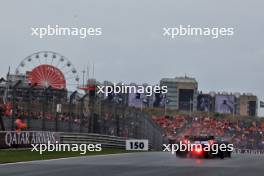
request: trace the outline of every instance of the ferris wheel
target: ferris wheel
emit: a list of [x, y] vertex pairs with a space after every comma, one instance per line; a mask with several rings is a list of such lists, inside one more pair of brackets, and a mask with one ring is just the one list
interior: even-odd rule
[[77, 87], [79, 83], [79, 77], [76, 69], [70, 60], [58, 53], [49, 51], [40, 51], [29, 56], [22, 60], [16, 69], [16, 75], [25, 75], [28, 82], [45, 88], [50, 87], [57, 89], [67, 89]]

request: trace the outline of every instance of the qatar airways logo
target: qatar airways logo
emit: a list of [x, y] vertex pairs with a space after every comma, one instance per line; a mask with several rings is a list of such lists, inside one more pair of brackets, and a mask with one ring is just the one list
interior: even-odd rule
[[157, 85], [153, 86], [133, 85], [129, 85], [119, 84], [114, 83], [113, 85], [109, 85], [97, 86], [98, 92], [97, 90], [97, 94], [103, 94], [107, 96], [112, 94], [116, 94], [123, 93], [121, 94], [133, 93], [137, 93], [144, 94], [147, 96], [152, 96], [152, 95], [157, 93], [166, 94], [168, 91], [167, 86], [161, 86]]

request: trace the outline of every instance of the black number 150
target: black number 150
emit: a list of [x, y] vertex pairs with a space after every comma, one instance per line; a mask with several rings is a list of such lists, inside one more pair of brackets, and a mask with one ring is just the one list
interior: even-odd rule
[[145, 142], [130, 142], [130, 148], [134, 150], [138, 150], [139, 149], [143, 150], [145, 146], [144, 143]]

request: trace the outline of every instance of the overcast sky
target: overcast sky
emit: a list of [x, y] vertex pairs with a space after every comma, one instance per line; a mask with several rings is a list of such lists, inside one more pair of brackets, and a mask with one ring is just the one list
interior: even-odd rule
[[[1, 53], [0, 76], [5, 76], [10, 65], [13, 72], [20, 61], [32, 53], [44, 50], [49, 50], [57, 52], [69, 58], [80, 72], [90, 62], [95, 62], [95, 77], [100, 81], [106, 80], [142, 83], [157, 84], [161, 78], [189, 75], [196, 78], [199, 84], [199, 90], [208, 91], [251, 92], [257, 95], [260, 99], [264, 99], [264, 33], [264, 0], [258, 0], [216, 0], [184, 0], [180, 1], [174, 0], [101, 0], [92, 1], [86, 0], [6, 0], [2, 0], [0, 8], [0, 43]], [[212, 39], [204, 37], [185, 37], [175, 40], [170, 40], [162, 36], [162, 27], [173, 27], [182, 24], [203, 27], [234, 27], [235, 36], [218, 39]], [[43, 39], [31, 36], [31, 27], [44, 27], [49, 24], [72, 27], [103, 27], [103, 33], [101, 37], [81, 39], [77, 37], [50, 37]]]

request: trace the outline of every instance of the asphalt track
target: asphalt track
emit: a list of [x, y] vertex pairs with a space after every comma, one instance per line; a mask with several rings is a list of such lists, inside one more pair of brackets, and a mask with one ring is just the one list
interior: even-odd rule
[[8, 164], [0, 165], [0, 176], [164, 176], [230, 176], [264, 176], [264, 155], [249, 155], [245, 154], [241, 155], [235, 155], [230, 159], [184, 159], [177, 158], [169, 153], [159, 152], [149, 152], [147, 153], [133, 153], [102, 156], [96, 156], [82, 157], [63, 159], [43, 161], [25, 162], [26, 163]]

